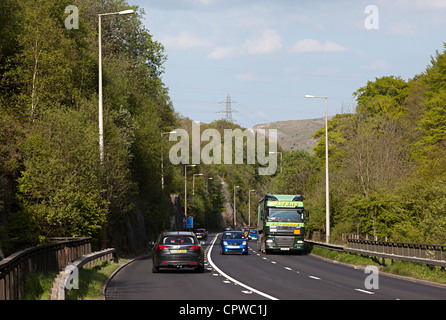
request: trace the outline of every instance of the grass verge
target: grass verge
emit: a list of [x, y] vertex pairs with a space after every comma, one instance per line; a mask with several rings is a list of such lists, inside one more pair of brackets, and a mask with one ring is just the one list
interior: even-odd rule
[[57, 275], [57, 273], [39, 273], [33, 272], [26, 277], [25, 284], [25, 293], [24, 300], [49, 300], [49, 297], [54, 279]]
[[[66, 292], [66, 300], [101, 300], [101, 290], [103, 285], [110, 275], [118, 268], [119, 264], [113, 262], [103, 261], [90, 268], [79, 270], [79, 289], [71, 289]], [[48, 300], [54, 280], [58, 273], [32, 273], [27, 276], [25, 283], [25, 295], [24, 300]]]
[[79, 270], [79, 289], [71, 289], [67, 291], [65, 299], [68, 300], [100, 300], [102, 287], [110, 275], [120, 266], [116, 263], [108, 261], [103, 261], [94, 266], [90, 268], [84, 269]]
[[362, 266], [374, 265], [379, 267], [381, 271], [397, 275], [409, 277], [417, 279], [430, 281], [439, 283], [446, 284], [446, 271], [439, 267], [403, 261], [396, 261], [392, 264], [390, 259], [386, 259], [386, 265], [382, 267], [382, 259], [378, 259], [374, 257], [365, 256], [343, 252], [315, 246], [308, 245], [305, 250], [312, 254], [351, 265]]

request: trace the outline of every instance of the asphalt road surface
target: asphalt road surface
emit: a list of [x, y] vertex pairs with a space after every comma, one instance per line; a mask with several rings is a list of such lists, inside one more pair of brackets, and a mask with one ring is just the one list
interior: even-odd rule
[[234, 254], [226, 255], [219, 255], [219, 242], [216, 234], [211, 234], [204, 245], [206, 261], [205, 273], [196, 273], [192, 270], [167, 270], [153, 275], [151, 256], [142, 257], [133, 261], [116, 273], [107, 286], [105, 293], [107, 300], [230, 300], [390, 300], [446, 300], [446, 289], [417, 282], [391, 277], [380, 273], [370, 282], [370, 276], [374, 273], [366, 273], [364, 270], [330, 262], [310, 255], [270, 254], [266, 255], [257, 251], [256, 241], [249, 241], [249, 255]]

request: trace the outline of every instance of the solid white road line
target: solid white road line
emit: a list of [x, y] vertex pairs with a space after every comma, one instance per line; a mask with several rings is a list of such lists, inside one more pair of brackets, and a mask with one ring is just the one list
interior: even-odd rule
[[231, 277], [226, 274], [215, 265], [211, 258], [211, 255], [212, 249], [217, 238], [215, 235], [214, 239], [211, 244], [210, 248], [207, 253], [207, 259], [208, 261], [216, 271], [220, 273], [222, 276], [239, 285], [250, 291], [254, 292], [268, 299], [273, 300], [279, 300], [279, 299], [260, 291], [249, 286]]

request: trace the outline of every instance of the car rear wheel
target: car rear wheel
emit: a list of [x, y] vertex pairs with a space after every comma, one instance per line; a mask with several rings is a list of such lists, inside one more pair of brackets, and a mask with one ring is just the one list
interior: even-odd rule
[[196, 268], [196, 272], [199, 273], [204, 273], [204, 266], [200, 266]]

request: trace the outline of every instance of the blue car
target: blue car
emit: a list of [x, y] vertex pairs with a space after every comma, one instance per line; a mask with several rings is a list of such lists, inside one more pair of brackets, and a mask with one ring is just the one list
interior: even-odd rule
[[258, 236], [258, 230], [256, 229], [248, 229], [248, 239], [257, 240]]
[[245, 237], [243, 231], [225, 231], [222, 236], [220, 242], [221, 246], [220, 250], [220, 254], [224, 254], [232, 252], [239, 252], [247, 255], [248, 253], [247, 239]]

